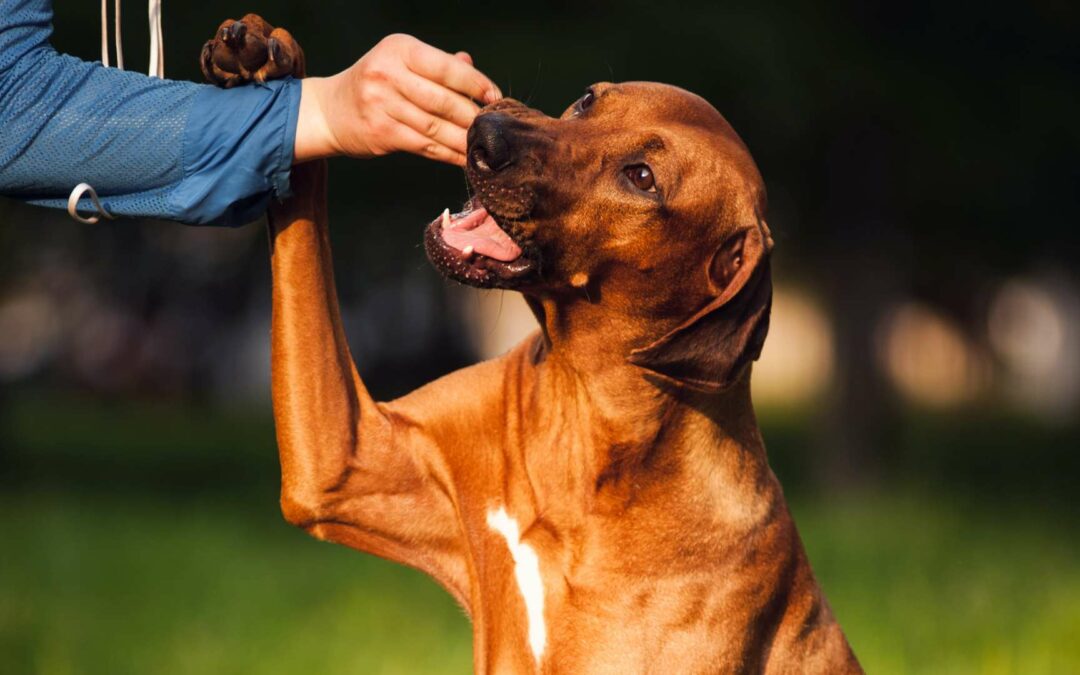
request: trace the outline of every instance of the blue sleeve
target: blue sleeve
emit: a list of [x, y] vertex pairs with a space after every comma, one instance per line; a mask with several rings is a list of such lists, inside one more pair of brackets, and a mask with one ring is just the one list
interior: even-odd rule
[[[240, 225], [260, 217], [271, 199], [288, 197], [301, 82], [291, 79], [225, 90], [206, 85], [150, 78], [144, 75], [107, 68], [55, 52], [50, 45], [52, 9], [50, 0], [0, 0], [0, 194], [47, 206], [65, 207], [69, 193], [81, 181], [93, 185], [107, 211], [119, 215], [171, 219], [193, 224]], [[88, 199], [80, 204], [82, 212], [94, 211]]]

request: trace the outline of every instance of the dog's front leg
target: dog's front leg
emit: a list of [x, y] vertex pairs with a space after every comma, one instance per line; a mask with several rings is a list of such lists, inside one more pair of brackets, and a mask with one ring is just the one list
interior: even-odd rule
[[356, 453], [392, 442], [390, 423], [370, 398], [354, 366], [342, 327], [333, 275], [325, 208], [326, 162], [321, 160], [293, 168], [293, 198], [270, 209], [270, 231], [272, 251], [273, 300], [271, 338], [273, 404], [282, 475], [281, 509], [289, 522], [311, 530], [317, 535], [326, 499], [341, 487]]
[[[397, 431], [391, 406], [376, 403], [368, 393], [352, 361], [341, 322], [333, 275], [326, 206], [326, 161], [317, 161], [294, 166], [291, 178], [294, 196], [270, 209], [272, 253], [273, 307], [271, 338], [273, 404], [282, 473], [281, 506], [286, 519], [317, 536], [417, 567], [435, 577], [468, 609], [468, 576], [465, 566], [464, 543], [452, 495], [444, 482], [431, 475], [441, 466], [440, 443], [421, 424]], [[238, 22], [225, 22], [203, 49], [202, 64], [208, 79], [229, 86], [262, 76], [303, 75], [303, 53], [287, 33], [250, 14]], [[268, 62], [295, 64], [293, 71], [277, 73], [265, 69]], [[292, 50], [296, 53], [256, 54], [259, 49]]]
[[467, 610], [470, 604], [464, 544], [453, 494], [449, 493], [446, 480], [436, 477], [443, 465], [440, 444], [426, 428], [397, 428], [392, 404], [378, 404], [372, 399], [358, 374], [349, 351], [341, 320], [334, 282], [326, 210], [326, 161], [318, 161], [293, 168], [294, 197], [271, 210], [273, 305], [271, 336], [273, 404], [282, 474], [281, 506], [286, 519], [320, 538], [330, 540], [414, 566], [437, 578]]

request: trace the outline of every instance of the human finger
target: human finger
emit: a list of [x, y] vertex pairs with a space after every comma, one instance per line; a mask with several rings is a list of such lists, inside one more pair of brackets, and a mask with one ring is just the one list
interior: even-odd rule
[[465, 155], [431, 139], [411, 128], [402, 124], [397, 131], [398, 136], [396, 145], [402, 150], [427, 158], [459, 166], [465, 166]]
[[418, 75], [438, 83], [470, 98], [488, 103], [492, 103], [502, 97], [501, 91], [489, 78], [463, 59], [459, 57], [455, 58], [443, 51], [417, 40], [408, 51], [406, 55], [406, 66]]
[[397, 83], [397, 88], [404, 97], [422, 109], [463, 128], [467, 128], [478, 113], [480, 108], [468, 98], [450, 89], [415, 74], [402, 74]]
[[387, 115], [398, 122], [418, 132], [425, 137], [459, 153], [464, 153], [466, 148], [467, 129], [428, 112], [418, 107], [405, 99], [401, 99], [388, 105], [383, 109]]

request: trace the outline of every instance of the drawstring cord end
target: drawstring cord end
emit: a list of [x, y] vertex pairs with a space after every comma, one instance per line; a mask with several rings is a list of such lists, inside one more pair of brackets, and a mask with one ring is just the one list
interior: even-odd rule
[[[92, 186], [87, 183], [81, 183], [74, 188], [70, 195], [68, 201], [67, 211], [70, 216], [77, 221], [87, 224], [95, 224], [99, 222], [101, 217], [111, 220], [117, 217], [109, 212], [101, 203], [96, 192]], [[79, 202], [87, 192], [97, 214], [85, 217], [78, 213], [78, 208]]]

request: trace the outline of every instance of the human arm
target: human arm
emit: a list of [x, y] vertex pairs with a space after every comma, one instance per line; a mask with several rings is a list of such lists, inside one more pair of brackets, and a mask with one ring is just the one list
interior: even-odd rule
[[[428, 125], [429, 141], [418, 143], [409, 124], [387, 119], [369, 105], [394, 103], [407, 112], [400, 89], [403, 38], [390, 39], [391, 49], [376, 48], [347, 71], [310, 86], [290, 79], [223, 90], [204, 85], [155, 79], [58, 54], [50, 45], [52, 9], [50, 0], [0, 0], [0, 175], [0, 193], [50, 207], [65, 207], [68, 194], [78, 183], [87, 182], [101, 195], [103, 205], [111, 214], [169, 219], [196, 224], [240, 225], [260, 217], [272, 199], [290, 195], [289, 178], [293, 162], [337, 154], [367, 157], [397, 150], [413, 150], [430, 157], [461, 163], [460, 151], [449, 149], [459, 142], [461, 150], [472, 103], [460, 93], [440, 99], [455, 123]], [[414, 104], [408, 121], [424, 126], [423, 106]], [[439, 62], [465, 62], [440, 52]], [[88, 199], [79, 206], [91, 210]]]
[[71, 190], [80, 182], [90, 183], [102, 197], [105, 208], [112, 214], [172, 219], [197, 224], [241, 224], [259, 217], [272, 195], [286, 196], [301, 85], [296, 81], [280, 81], [227, 93], [208, 86], [164, 80], [107, 68], [57, 53], [50, 45], [52, 10], [49, 0], [0, 0], [0, 163], [0, 193], [45, 206], [63, 207]]

